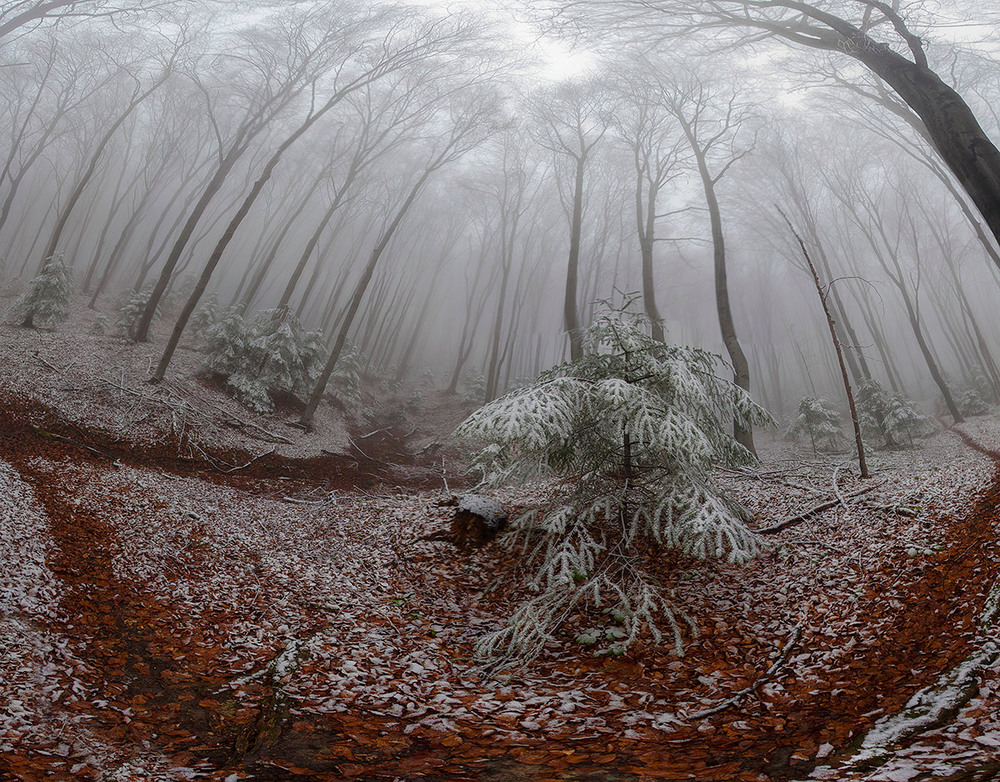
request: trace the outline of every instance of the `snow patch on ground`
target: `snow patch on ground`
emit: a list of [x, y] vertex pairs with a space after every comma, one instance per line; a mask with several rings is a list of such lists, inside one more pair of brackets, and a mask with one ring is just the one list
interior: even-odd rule
[[19, 617], [40, 620], [54, 616], [59, 594], [59, 584], [46, 564], [46, 555], [52, 543], [43, 511], [39, 505], [30, 486], [23, 482], [12, 466], [0, 461], [0, 578], [0, 617]]

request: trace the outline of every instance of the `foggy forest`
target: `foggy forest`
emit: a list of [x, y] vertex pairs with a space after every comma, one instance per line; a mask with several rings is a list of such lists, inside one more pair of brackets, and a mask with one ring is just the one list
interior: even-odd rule
[[993, 2], [959, 0], [0, 0], [0, 779], [132, 782], [275, 780], [454, 781], [834, 780], [987, 782], [1000, 776], [1000, 13]]

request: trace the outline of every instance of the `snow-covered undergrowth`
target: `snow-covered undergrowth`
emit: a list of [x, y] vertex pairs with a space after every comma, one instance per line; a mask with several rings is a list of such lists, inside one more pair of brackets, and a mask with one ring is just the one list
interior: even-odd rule
[[[488, 584], [505, 567], [494, 548], [465, 559], [446, 544], [420, 540], [446, 524], [449, 511], [433, 507], [438, 495], [307, 494], [297, 487], [256, 493], [194, 478], [168, 478], [145, 469], [77, 467], [72, 479], [86, 504], [111, 523], [116, 533], [115, 575], [142, 585], [174, 607], [177, 620], [201, 628], [202, 640], [222, 646], [218, 672], [240, 685], [292, 647], [278, 681], [300, 713], [363, 713], [398, 724], [405, 731], [440, 735], [456, 729], [488, 731], [512, 740], [535, 740], [579, 730], [637, 737], [674, 732], [688, 714], [713, 705], [761, 672], [769, 654], [797, 622], [816, 638], [845, 635], [836, 642], [803, 645], [788, 659], [788, 675], [819, 688], [831, 685], [830, 670], [848, 663], [859, 647], [872, 642], [903, 608], [903, 595], [886, 593], [887, 611], [860, 619], [858, 598], [873, 587], [872, 576], [891, 562], [930, 563], [945, 534], [936, 520], [965, 510], [991, 475], [991, 464], [950, 434], [935, 437], [926, 451], [875, 454], [873, 460], [875, 490], [853, 498], [859, 484], [846, 465], [837, 472], [838, 488], [850, 506], [831, 509], [777, 536], [774, 549], [748, 567], [704, 562], [676, 584], [676, 595], [716, 632], [737, 632], [751, 641], [733, 672], [719, 671], [712, 659], [680, 661], [664, 672], [669, 680], [693, 665], [696, 687], [664, 692], [656, 680], [627, 681], [592, 670], [572, 673], [559, 662], [572, 647], [572, 631], [534, 668], [520, 672], [516, 687], [480, 679], [471, 656], [472, 643], [502, 617]], [[762, 476], [783, 457], [800, 465], [781, 480], [815, 488], [804, 492], [744, 475], [723, 477], [763, 525], [797, 513], [821, 500], [839, 460], [804, 461], [766, 447]], [[769, 696], [780, 700], [785, 688], [779, 681], [768, 685]], [[211, 619], [219, 635], [204, 635]]]
[[46, 555], [52, 544], [44, 514], [28, 485], [22, 481], [15, 470], [7, 463], [0, 461], [0, 538], [3, 544], [0, 548], [0, 616], [40, 621], [55, 615], [60, 586], [46, 563]]
[[[593, 612], [570, 620], [535, 664], [512, 679], [483, 679], [473, 660], [474, 642], [498, 627], [522, 597], [515, 554], [494, 546], [460, 553], [449, 543], [423, 538], [448, 527], [451, 510], [437, 507], [438, 493], [332, 492], [276, 476], [258, 483], [239, 478], [178, 477], [159, 470], [85, 457], [77, 462], [39, 458], [30, 464], [69, 492], [68, 505], [106, 525], [113, 578], [163, 606], [169, 646], [151, 648], [179, 670], [207, 673], [201, 698], [259, 704], [260, 685], [265, 679], [283, 689], [295, 719], [377, 723], [378, 729], [437, 747], [443, 740], [554, 746], [572, 735], [614, 742], [705, 741], [705, 746], [742, 734], [781, 741], [794, 725], [788, 714], [828, 710], [848, 714], [870, 682], [859, 675], [880, 666], [879, 643], [922, 611], [907, 593], [946, 562], [952, 535], [992, 476], [992, 461], [944, 430], [918, 450], [871, 452], [872, 481], [860, 481], [848, 454], [815, 455], [762, 433], [760, 465], [715, 476], [755, 516], [751, 528], [767, 527], [837, 497], [845, 500], [763, 540], [762, 553], [748, 567], [724, 562], [666, 563], [661, 574], [674, 600], [693, 616], [700, 635], [691, 637], [685, 659], [647, 643], [625, 658], [573, 641], [589, 631], [619, 631], [615, 617]], [[71, 760], [125, 779], [184, 778], [154, 747], [118, 746], [85, 732], [86, 709], [70, 716], [50, 707], [54, 687], [97, 710], [130, 707], [121, 699], [101, 707], [98, 677], [50, 626], [61, 584], [46, 570], [51, 547], [43, 515], [0, 514], [0, 534], [15, 543], [0, 551], [0, 688], [6, 703], [20, 702], [20, 730], [4, 724], [0, 741], [58, 749], [53, 743], [66, 718]], [[124, 388], [147, 391], [139, 378], [150, 347], [121, 345], [109, 363], [102, 353], [108, 345], [12, 329], [23, 352], [32, 339], [58, 372], [25, 352], [16, 390], [35, 384], [32, 394], [76, 421], [145, 438], [153, 427], [144, 417], [172, 413], [131, 406], [131, 394], [117, 386], [121, 364], [133, 363]], [[997, 666], [983, 671], [979, 695], [947, 727], [908, 739], [893, 773], [905, 778], [906, 768], [942, 768], [947, 749], [966, 767], [997, 750]], [[893, 700], [892, 692], [863, 709], [866, 725], [899, 709], [913, 692], [935, 682], [946, 668], [932, 655], [895, 672], [907, 696]], [[796, 759], [830, 764], [859, 731], [844, 721], [799, 741]], [[802, 634], [779, 672], [739, 705], [705, 721], [690, 717], [753, 684], [776, 660], [796, 626]], [[964, 429], [988, 449], [1000, 444], [1000, 423], [992, 416], [973, 419]], [[507, 508], [528, 506], [545, 496], [542, 488], [504, 489], [495, 493]], [[31, 500], [30, 491], [10, 470], [2, 474], [4, 496]], [[217, 421], [204, 443], [217, 435], [225, 448], [238, 441]], [[942, 628], [962, 617], [958, 601], [953, 614], [932, 620]], [[314, 452], [329, 445], [321, 435], [308, 442]], [[205, 407], [233, 404], [213, 395]]]
[[166, 323], [154, 323], [150, 342], [136, 343], [111, 333], [93, 334], [94, 322], [107, 315], [87, 309], [82, 298], [71, 298], [69, 320], [54, 331], [24, 328], [0, 322], [0, 365], [5, 368], [2, 391], [19, 399], [36, 400], [84, 430], [105, 432], [123, 446], [144, 449], [180, 440], [184, 445], [178, 455], [197, 459], [234, 449], [254, 455], [272, 451], [291, 458], [315, 457], [323, 451], [345, 452], [349, 442], [343, 415], [332, 403], [320, 405], [310, 433], [284, 426], [290, 415], [280, 412], [270, 415], [255, 414], [205, 377], [205, 356], [186, 341], [181, 343], [164, 382], [154, 387], [147, 382], [151, 369], [159, 359], [165, 337]]

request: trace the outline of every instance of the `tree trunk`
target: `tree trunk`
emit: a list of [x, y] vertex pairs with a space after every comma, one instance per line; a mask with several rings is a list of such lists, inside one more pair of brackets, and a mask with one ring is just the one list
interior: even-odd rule
[[406, 199], [374, 247], [364, 270], [354, 289], [350, 302], [341, 322], [337, 337], [325, 366], [298, 422], [301, 427], [308, 428], [346, 343], [349, 332], [379, 261], [390, 241], [424, 185], [429, 178], [434, 169], [429, 167], [415, 183]]
[[657, 189], [652, 183], [648, 186], [645, 206], [642, 199], [643, 179], [640, 173], [636, 189], [636, 213], [641, 259], [642, 289], [644, 308], [650, 321], [652, 338], [660, 342], [666, 341], [662, 317], [658, 309], [655, 296], [654, 267], [653, 268], [655, 239], [656, 201]]
[[61, 234], [71, 214], [96, 170], [108, 145], [118, 130], [136, 108], [166, 82], [171, 70], [167, 69], [163, 74], [150, 88], [133, 98], [125, 110], [114, 122], [99, 142], [89, 162], [88, 166], [69, 198], [58, 219], [40, 264], [39, 271], [43, 269], [47, 259], [56, 252]]
[[870, 476], [867, 466], [865, 452], [857, 409], [852, 389], [844, 354], [835, 326], [835, 322], [827, 301], [828, 294], [824, 290], [817, 271], [809, 255], [804, 242], [791, 225], [787, 223], [798, 243], [811, 275], [825, 315], [838, 361], [846, 394], [848, 399], [859, 462], [860, 477], [867, 480]]
[[214, 175], [189, 215], [180, 233], [174, 243], [166, 262], [154, 287], [149, 300], [135, 331], [134, 342], [147, 342], [149, 330], [157, 308], [183, 252], [212, 199], [220, 188], [243, 151], [233, 148], [227, 157], [222, 160]]
[[979, 210], [995, 238], [1000, 242], [1000, 152], [982, 129], [972, 110], [958, 93], [927, 67], [912, 62], [882, 45], [872, 45], [866, 35], [863, 41], [857, 40], [856, 48], [849, 53], [864, 64], [893, 88], [896, 92], [920, 118], [927, 130], [928, 136], [946, 164]]
[[570, 361], [576, 361], [583, 357], [583, 342], [578, 311], [577, 296], [582, 229], [582, 219], [585, 171], [587, 156], [582, 152], [576, 159], [576, 165], [572, 211], [570, 239], [564, 306], [564, 318], [565, 326], [570, 342]]
[[[751, 381], [748, 362], [737, 335], [731, 308], [728, 286], [725, 245], [721, 213], [715, 189], [715, 182], [708, 169], [707, 161], [690, 130], [690, 126], [685, 126], [702, 180], [711, 223], [715, 279], [716, 304], [722, 337], [734, 370], [734, 383], [749, 394], [751, 387]], [[734, 436], [738, 443], [756, 456], [752, 430], [734, 420]]]

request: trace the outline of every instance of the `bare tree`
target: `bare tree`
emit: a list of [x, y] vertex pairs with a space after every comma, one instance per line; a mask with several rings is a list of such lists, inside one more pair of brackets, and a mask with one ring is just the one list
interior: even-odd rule
[[835, 325], [835, 321], [828, 302], [832, 282], [824, 286], [817, 270], [809, 254], [805, 243], [786, 216], [781, 214], [800, 249], [804, 260], [804, 264], [810, 275], [821, 303], [832, 341], [838, 360], [845, 392], [848, 399], [850, 413], [854, 431], [861, 479], [866, 479], [870, 477], [867, 465], [858, 412], [842, 347]]
[[570, 165], [569, 187], [565, 188], [563, 179], [559, 177], [560, 194], [569, 217], [570, 225], [569, 247], [564, 304], [564, 316], [565, 328], [570, 340], [570, 358], [575, 361], [583, 356], [583, 336], [578, 306], [579, 271], [585, 195], [585, 181], [588, 165], [595, 149], [607, 133], [611, 119], [607, 94], [603, 86], [594, 80], [573, 82], [565, 82], [535, 97], [534, 108], [539, 128], [538, 143], [553, 152], [557, 161], [568, 158]]
[[664, 187], [680, 175], [679, 158], [684, 139], [677, 129], [661, 88], [649, 74], [656, 66], [648, 61], [642, 61], [616, 75], [616, 86], [621, 92], [621, 104], [616, 114], [615, 126], [621, 139], [631, 152], [635, 171], [635, 219], [640, 251], [643, 306], [650, 321], [653, 338], [661, 342], [665, 339], [663, 320], [656, 302], [654, 275], [654, 253], [657, 241], [656, 232], [657, 221], [667, 215], [658, 213], [658, 199]]
[[[305, 92], [314, 87], [341, 54], [349, 59], [358, 45], [356, 38], [368, 17], [365, 11], [342, 8], [344, 14], [323, 20], [324, 9], [316, 8], [313, 12], [284, 14], [270, 20], [271, 29], [254, 28], [240, 35], [241, 45], [218, 57], [215, 67], [228, 71], [231, 82], [224, 98], [205, 83], [199, 71], [191, 75], [205, 96], [212, 119], [217, 141], [216, 168], [175, 241], [134, 334], [135, 341], [145, 341], [160, 301], [169, 284], [182, 254], [213, 199], [240, 160], [249, 150], [258, 136], [266, 130]], [[242, 111], [232, 128], [224, 129], [223, 112], [233, 112], [239, 101], [243, 101]], [[343, 22], [338, 28], [334, 20]]]
[[1000, 152], [981, 126], [968, 102], [936, 72], [928, 57], [924, 37], [934, 27], [933, 4], [920, 0], [905, 5], [896, 0], [555, 0], [556, 18], [579, 29], [599, 30], [606, 37], [608, 29], [618, 29], [657, 40], [687, 37], [698, 31], [743, 33], [738, 40], [749, 43], [769, 39], [851, 57], [884, 81], [921, 120], [934, 147], [983, 216], [994, 236], [1000, 241]]
[[[325, 366], [298, 422], [301, 427], [309, 427], [333, 371], [342, 354], [355, 318], [380, 260], [408, 213], [427, 184], [439, 170], [458, 159], [482, 142], [484, 135], [493, 132], [495, 119], [500, 108], [495, 96], [491, 92], [477, 95], [466, 101], [457, 100], [450, 110], [448, 135], [433, 143], [423, 168], [417, 176], [389, 220], [384, 225], [356, 284], [341, 320], [337, 336]], [[450, 95], [453, 100], [461, 96]]]
[[114, 2], [110, 0], [8, 0], [0, 6], [0, 41], [18, 31], [23, 32], [48, 21], [88, 19], [129, 15], [175, 4], [179, 0], [133, 0], [129, 2]]
[[[867, 242], [875, 258], [900, 295], [910, 327], [933, 380], [937, 386], [955, 423], [961, 423], [963, 418], [949, 388], [924, 326], [920, 305], [920, 289], [922, 281], [922, 253], [920, 249], [920, 238], [908, 207], [899, 196], [901, 186], [890, 184], [882, 189], [881, 195], [898, 210], [898, 218], [894, 229], [873, 195], [874, 187], [863, 188], [857, 181], [847, 182], [841, 181], [841, 187], [833, 191]], [[913, 264], [912, 272], [904, 267], [903, 252], [908, 241]], [[885, 177], [887, 172], [879, 171], [876, 176]]]
[[[343, 57], [346, 48], [349, 60], [332, 63], [335, 74], [334, 82], [325, 86], [330, 95], [318, 106], [311, 106], [305, 118], [278, 146], [265, 165], [259, 177], [230, 221], [205, 266], [191, 295], [181, 311], [160, 361], [152, 376], [154, 383], [162, 380], [185, 327], [232, 237], [269, 181], [283, 154], [347, 96], [390, 74], [415, 65], [445, 50], [452, 56], [456, 47], [466, 42], [475, 28], [460, 20], [435, 20], [417, 25], [414, 35], [399, 19], [373, 19], [368, 12], [349, 20], [337, 17], [338, 25], [322, 37], [319, 46], [334, 46], [337, 54]], [[379, 34], [379, 27], [389, 21], [389, 34]], [[423, 72], [425, 83], [434, 76], [433, 72]], [[334, 10], [328, 7], [319, 9], [323, 16]], [[372, 52], [371, 41], [373, 36], [378, 43]], [[438, 99], [451, 91], [438, 92]], [[355, 58], [364, 63], [355, 65]], [[357, 41], [359, 34], [366, 37]]]
[[[740, 146], [736, 138], [748, 117], [748, 109], [738, 104], [735, 91], [721, 98], [714, 95], [712, 89], [696, 75], [690, 74], [687, 79], [663, 83], [671, 112], [679, 124], [691, 150], [704, 192], [710, 220], [713, 249], [716, 307], [722, 337], [733, 367], [735, 384], [749, 393], [751, 388], [749, 363], [738, 337], [730, 300], [725, 239], [722, 217], [716, 186], [735, 163], [749, 152], [750, 146]], [[752, 431], [734, 421], [734, 438], [751, 452], [755, 453]]]
[[49, 257], [53, 256], [59, 248], [59, 244], [62, 233], [73, 211], [103, 159], [106, 149], [121, 127], [144, 102], [173, 76], [177, 61], [188, 44], [186, 31], [183, 26], [180, 33], [169, 42], [171, 46], [165, 62], [159, 69], [158, 73], [144, 89], [141, 78], [134, 74], [142, 69], [141, 60], [134, 59], [123, 64], [121, 70], [133, 83], [132, 93], [126, 100], [125, 104], [114, 120], [98, 140], [85, 170], [77, 180], [75, 187], [60, 210], [56, 223], [38, 267], [40, 272]]

